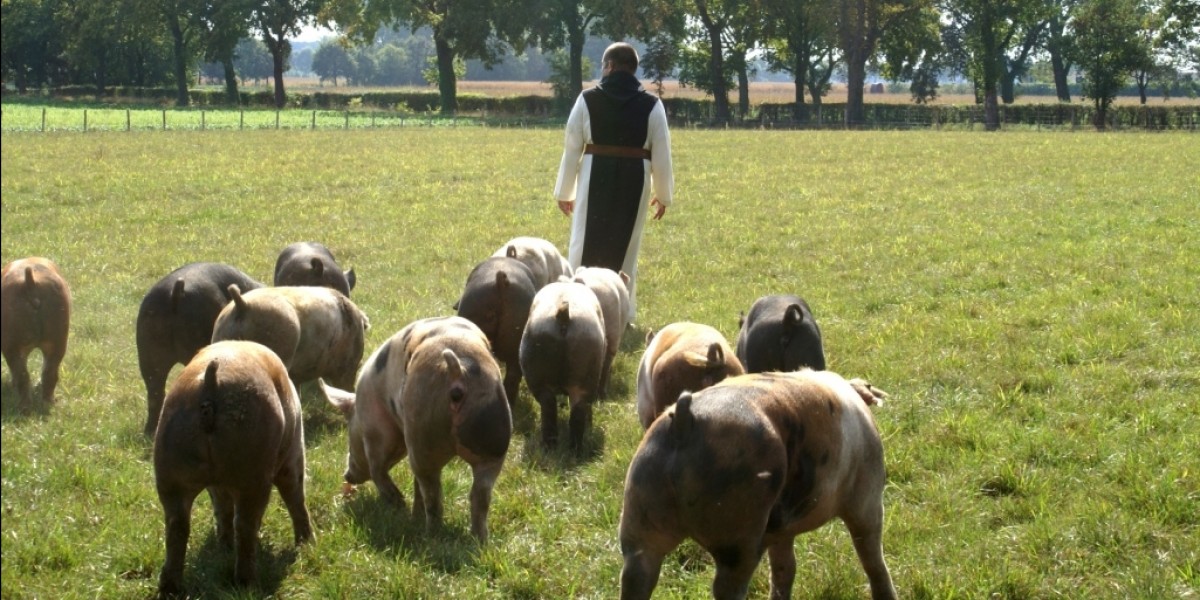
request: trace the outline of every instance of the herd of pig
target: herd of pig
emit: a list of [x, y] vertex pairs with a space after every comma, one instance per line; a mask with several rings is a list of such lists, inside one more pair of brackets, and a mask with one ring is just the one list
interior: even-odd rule
[[[372, 481], [382, 499], [403, 509], [405, 498], [388, 471], [406, 457], [413, 473], [413, 514], [435, 528], [443, 518], [441, 470], [456, 455], [474, 471], [470, 499], [470, 531], [485, 543], [492, 490], [508, 451], [512, 430], [511, 410], [522, 378], [541, 409], [541, 443], [556, 447], [558, 396], [568, 397], [570, 448], [578, 451], [591, 424], [593, 400], [607, 395], [612, 366], [630, 317], [626, 275], [595, 267], [573, 270], [551, 242], [525, 236], [510, 241], [470, 272], [453, 316], [420, 319], [404, 327], [362, 362], [368, 318], [349, 298], [356, 274], [342, 271], [328, 248], [316, 243], [294, 243], [279, 255], [271, 288], [226, 264], [194, 263], [178, 268], [151, 287], [140, 306], [136, 331], [139, 366], [147, 391], [146, 435], [152, 436], [156, 485], [165, 516], [166, 558], [158, 585], [161, 595], [180, 593], [193, 501], [205, 489], [211, 494], [219, 541], [235, 549], [234, 575], [238, 584], [253, 584], [258, 533], [273, 487], [278, 489], [292, 520], [297, 544], [314, 536], [304, 500], [305, 446], [297, 384], [317, 380], [327, 400], [347, 417], [349, 446], [344, 486]], [[618, 536], [624, 563], [620, 578], [621, 598], [649, 598], [666, 554], [691, 537], [715, 559], [714, 598], [743, 598], [764, 552], [770, 557], [771, 598], [789, 598], [796, 569], [793, 538], [838, 517], [847, 526], [875, 598], [896, 597], [882, 551], [884, 467], [882, 445], [869, 408], [887, 396], [868, 382], [826, 372], [820, 332], [807, 304], [796, 296], [778, 295], [757, 299], [742, 319], [735, 350], [712, 326], [676, 322], [649, 334], [636, 377], [637, 415], [646, 431], [628, 469]], [[26, 359], [33, 348], [43, 354], [42, 402], [51, 403], [69, 336], [70, 289], [52, 260], [28, 257], [3, 266], [2, 348], [19, 402], [33, 401]], [[177, 363], [186, 365], [167, 392], [168, 374]]]

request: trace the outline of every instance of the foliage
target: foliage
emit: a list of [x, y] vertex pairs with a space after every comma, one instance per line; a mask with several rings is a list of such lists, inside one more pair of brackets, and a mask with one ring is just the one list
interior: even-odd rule
[[1093, 101], [1096, 111], [1095, 125], [1099, 129], [1105, 129], [1107, 112], [1117, 93], [1127, 82], [1132, 71], [1147, 61], [1148, 47], [1138, 33], [1140, 26], [1140, 17], [1136, 0], [1086, 0], [1078, 9], [1074, 16], [1076, 36], [1076, 62], [1084, 72], [1083, 94]]
[[[556, 104], [565, 104], [569, 107], [570, 103], [578, 96], [578, 92], [573, 89], [570, 58], [566, 51], [559, 51], [549, 54], [550, 76], [546, 82], [550, 83]], [[586, 57], [581, 57], [582, 71], [591, 72], [593, 68], [591, 60]]]
[[355, 72], [355, 64], [351, 59], [349, 54], [342, 45], [334, 41], [327, 41], [321, 44], [314, 53], [312, 66], [313, 72], [319, 76], [321, 82], [330, 81], [336, 86], [339, 77], [349, 81]]
[[[348, 498], [340, 493], [347, 446], [344, 421], [313, 389], [303, 389], [308, 504], [318, 539], [294, 549], [286, 511], [273, 499], [264, 517], [258, 588], [233, 588], [231, 554], [216, 541], [208, 497], [196, 501], [184, 582], [193, 596], [208, 598], [615, 598], [622, 556], [616, 536], [625, 472], [641, 435], [634, 408], [636, 370], [646, 330], [684, 319], [712, 325], [733, 340], [739, 313], [763, 293], [798, 293], [813, 307], [833, 371], [870, 380], [892, 396], [873, 413], [883, 436], [886, 468], [884, 552], [902, 596], [920, 598], [1187, 598], [1197, 586], [1200, 464], [1195, 448], [1199, 313], [1195, 167], [1200, 139], [1190, 134], [1120, 134], [698, 131], [675, 129], [677, 196], [664, 221], [648, 224], [639, 269], [639, 315], [614, 364], [614, 396], [598, 406], [582, 457], [539, 447], [536, 404], [525, 390], [516, 400], [516, 434], [494, 494], [489, 545], [477, 545], [468, 534], [469, 469], [457, 460], [445, 470], [445, 527], [428, 533], [420, 520], [383, 503], [370, 483]], [[293, 240], [320, 240], [360, 276], [352, 299], [371, 317], [370, 350], [414, 318], [449, 314], [470, 268], [515, 235], [539, 235], [565, 248], [568, 224], [547, 196], [561, 152], [561, 129], [409, 128], [399, 130], [2, 134], [2, 260], [49, 254], [62, 267], [74, 291], [73, 329], [57, 405], [40, 411], [15, 407], [8, 369], [0, 366], [0, 443], [3, 447], [3, 597], [151, 597], [163, 559], [162, 512], [155, 493], [132, 324], [143, 293], [164, 274], [192, 260], [223, 261], [269, 281], [278, 251]], [[863, 598], [867, 584], [844, 526], [833, 524], [799, 537], [797, 598]], [[715, 569], [708, 555], [689, 542], [667, 559], [655, 598], [708, 598]], [[770, 569], [758, 567], [749, 596], [766, 599]], [[403, 461], [391, 470], [402, 490], [412, 490], [412, 473]]]

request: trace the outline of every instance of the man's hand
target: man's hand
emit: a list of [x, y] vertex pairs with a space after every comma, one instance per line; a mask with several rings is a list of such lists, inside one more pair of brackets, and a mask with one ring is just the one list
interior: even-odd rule
[[571, 216], [573, 212], [574, 202], [568, 201], [558, 201], [558, 205], [563, 214], [567, 216]]
[[653, 217], [654, 220], [660, 220], [664, 215], [667, 209], [667, 206], [659, 202], [657, 198], [651, 200], [651, 205], [657, 207], [656, 211]]

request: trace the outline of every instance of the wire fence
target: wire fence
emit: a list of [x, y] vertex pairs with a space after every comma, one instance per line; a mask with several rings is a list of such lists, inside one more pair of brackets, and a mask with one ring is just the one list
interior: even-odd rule
[[[286, 110], [89, 108], [6, 104], [0, 110], [0, 130], [7, 132], [171, 131], [267, 130], [353, 130], [406, 127], [561, 127], [562, 118], [475, 115], [465, 116], [445, 116], [384, 110]], [[809, 107], [803, 118], [798, 118], [791, 105], [761, 105], [750, 115], [717, 125], [708, 111], [691, 109], [675, 111], [668, 115], [672, 125], [697, 128], [715, 127], [773, 129], [846, 129], [843, 104]], [[985, 130], [984, 108], [980, 106], [867, 105], [863, 122], [852, 128], [894, 130]], [[1000, 128], [1007, 130], [1094, 130], [1094, 113], [1090, 108], [1072, 105], [1028, 105], [1000, 107]], [[1109, 113], [1105, 128], [1112, 130], [1193, 131], [1200, 129], [1200, 107], [1140, 107], [1122, 107]]]

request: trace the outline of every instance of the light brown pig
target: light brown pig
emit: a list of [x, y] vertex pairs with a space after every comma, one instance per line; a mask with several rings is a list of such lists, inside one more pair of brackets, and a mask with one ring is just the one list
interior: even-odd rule
[[255, 583], [258, 534], [273, 486], [278, 489], [290, 515], [296, 544], [312, 539], [313, 533], [304, 495], [305, 461], [304, 437], [298, 396], [282, 362], [269, 348], [253, 342], [227, 341], [206, 346], [185, 367], [166, 396], [154, 443], [153, 459], [156, 485], [166, 521], [166, 557], [158, 588], [163, 595], [181, 592], [193, 501], [206, 488], [212, 499], [219, 541], [235, 548], [234, 578], [241, 586]]
[[744, 369], [725, 338], [720, 332], [710, 326], [688, 322], [678, 322], [666, 326], [657, 333], [650, 332], [639, 368], [637, 379], [637, 408], [639, 419], [644, 428], [648, 428], [658, 415], [677, 400], [683, 391], [695, 392], [715, 384], [730, 376], [743, 375]]
[[403, 507], [404, 497], [389, 475], [390, 468], [407, 456], [414, 475], [414, 518], [424, 515], [428, 528], [440, 527], [443, 516], [441, 470], [456, 455], [472, 466], [474, 480], [470, 495], [472, 533], [483, 543], [488, 539], [487, 519], [493, 487], [504, 463], [512, 432], [511, 413], [501, 380], [500, 369], [489, 348], [486, 336], [475, 324], [459, 316], [418, 320], [406, 326], [377, 349], [364, 365], [354, 394], [326, 386], [325, 391], [331, 402], [347, 416], [349, 424], [349, 450], [344, 480], [355, 485], [371, 479], [384, 500]]
[[30, 257], [14, 261], [4, 266], [0, 278], [0, 351], [8, 365], [19, 402], [29, 404], [32, 400], [31, 382], [27, 363], [30, 353], [36, 348], [42, 353], [41, 391], [44, 404], [53, 404], [55, 391], [59, 378], [59, 369], [67, 349], [70, 315], [72, 303], [69, 286], [52, 260], [39, 257]]
[[234, 286], [229, 286], [231, 300], [217, 317], [212, 336], [212, 342], [241, 339], [259, 342], [275, 351], [288, 369], [291, 379], [298, 385], [324, 376], [336, 387], [353, 389], [355, 374], [363, 355], [368, 318], [346, 296], [330, 288], [310, 286], [260, 288], [243, 294]]
[[606, 346], [606, 353], [601, 374], [599, 394], [601, 398], [608, 398], [611, 369], [625, 330], [630, 309], [628, 286], [629, 278], [624, 272], [615, 272], [610, 269], [598, 267], [582, 267], [574, 272], [572, 280], [588, 287], [596, 296], [600, 303], [604, 319]]

